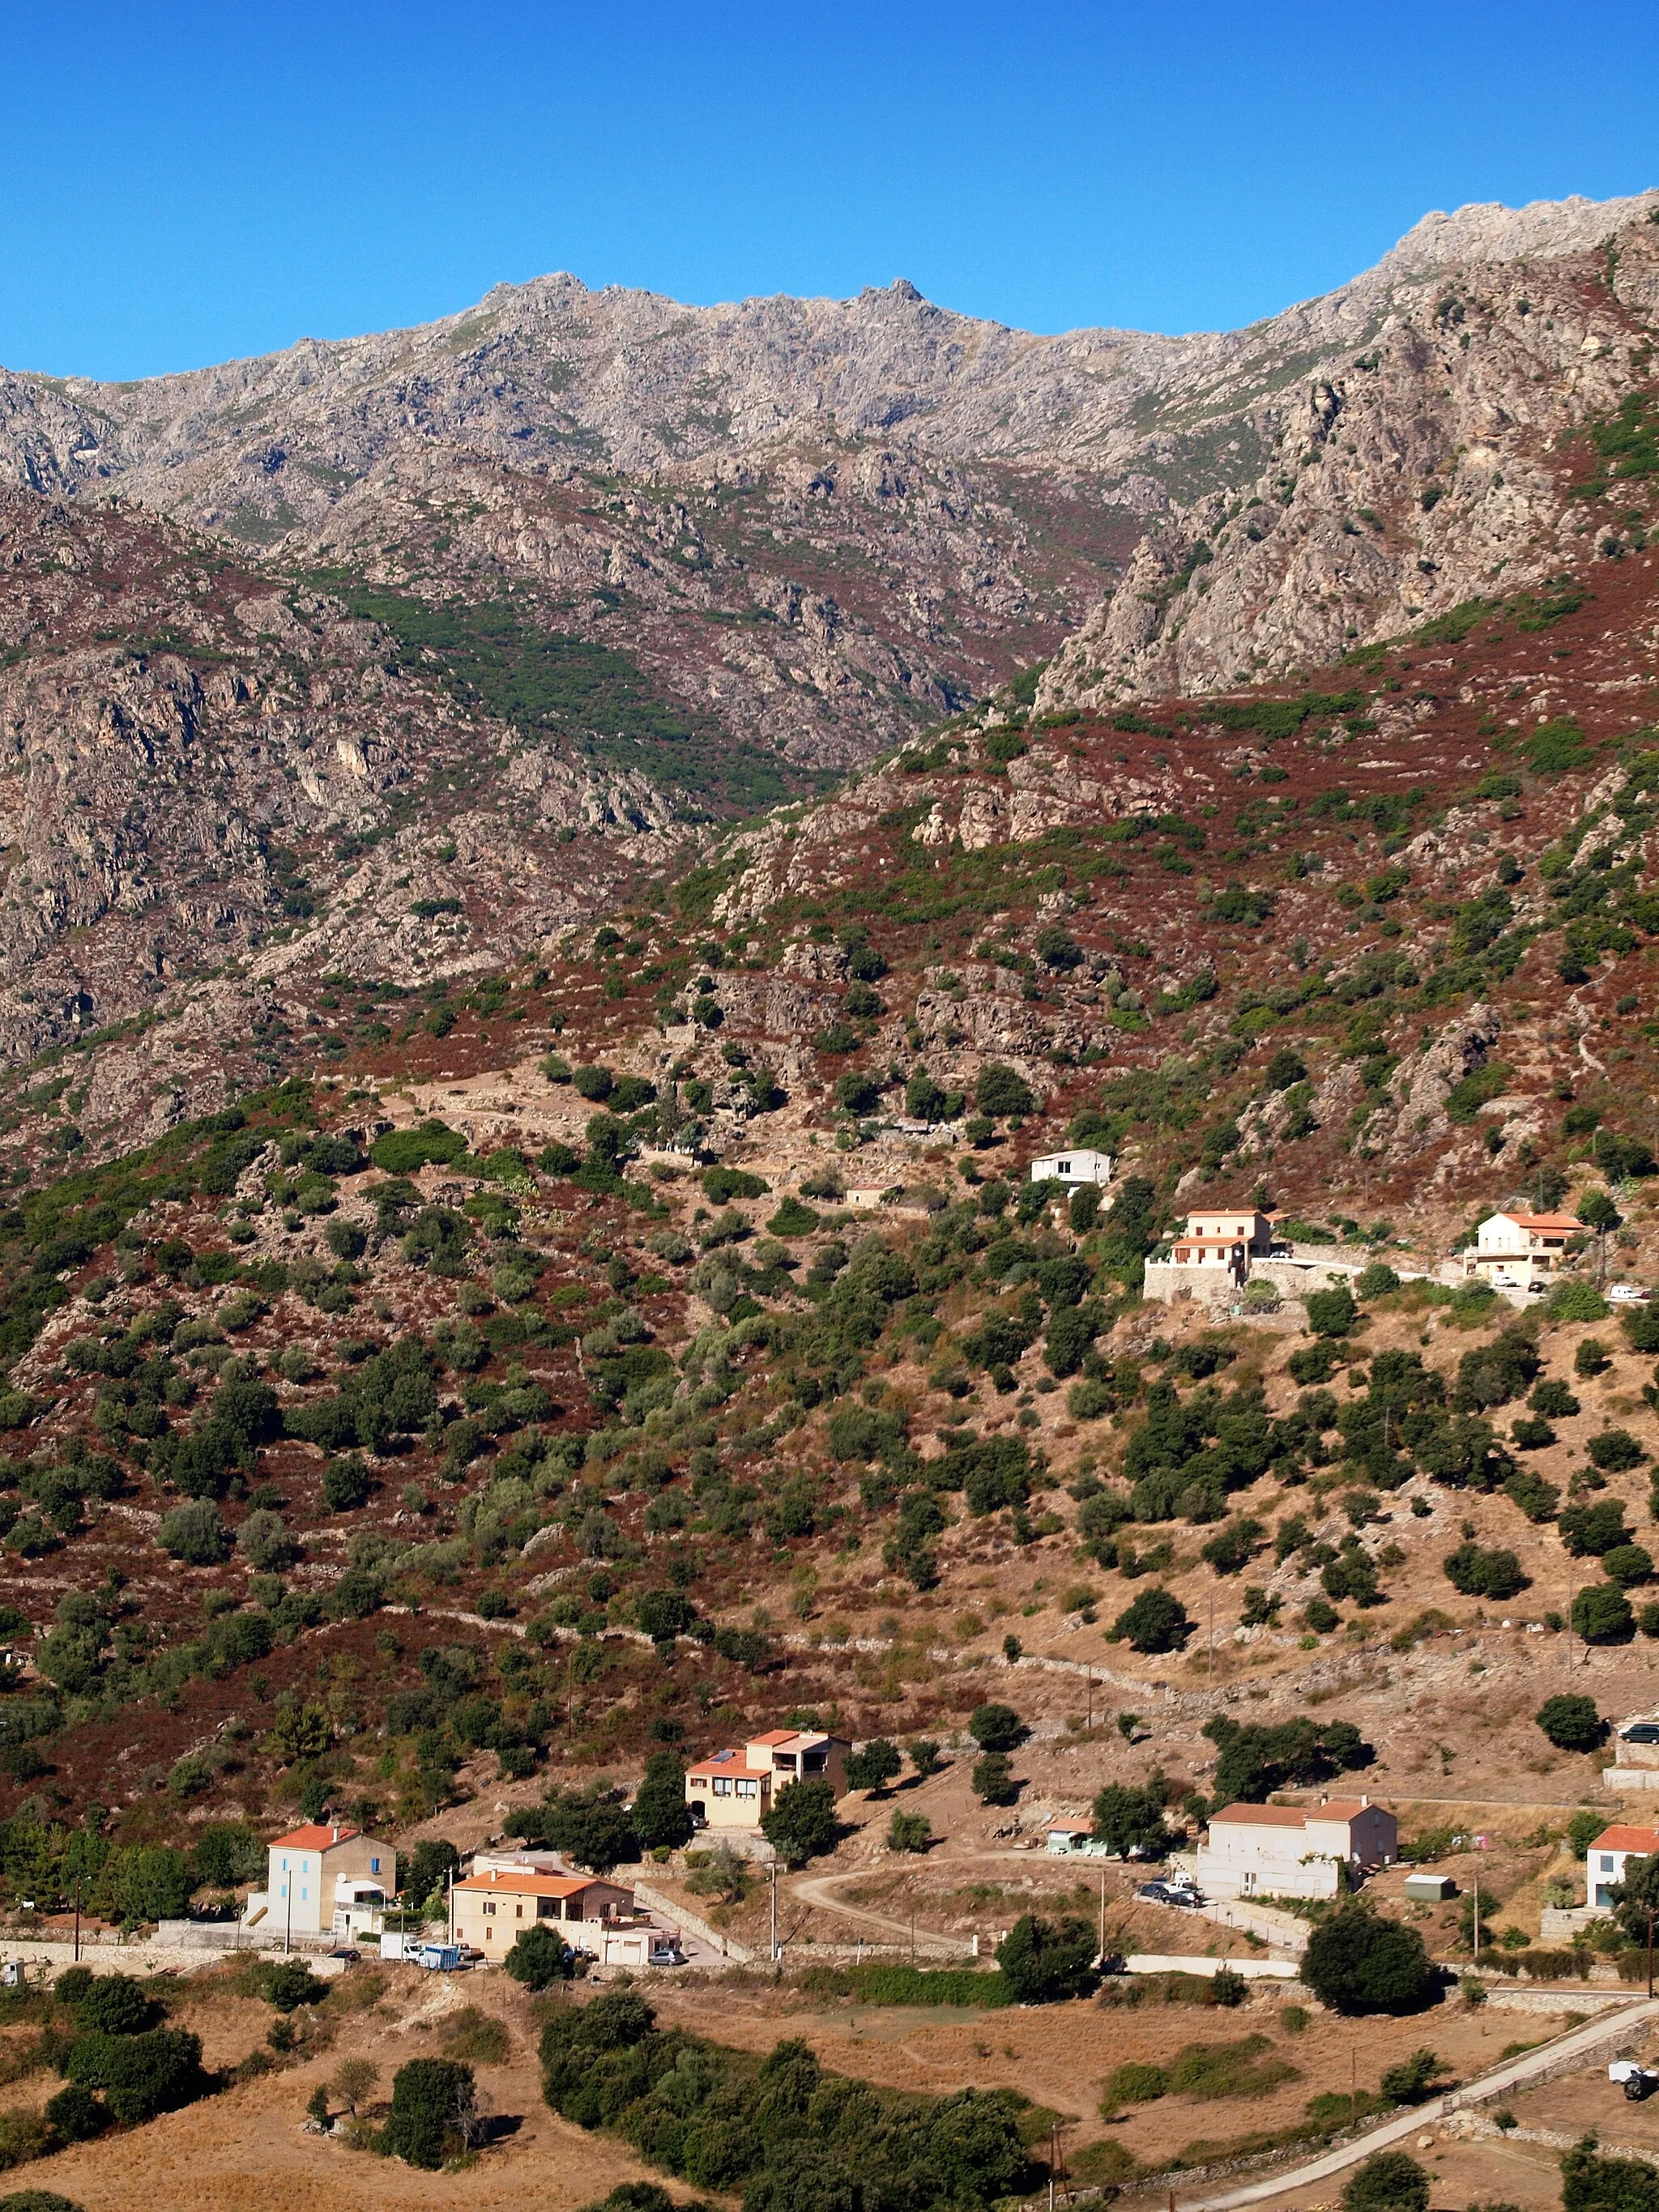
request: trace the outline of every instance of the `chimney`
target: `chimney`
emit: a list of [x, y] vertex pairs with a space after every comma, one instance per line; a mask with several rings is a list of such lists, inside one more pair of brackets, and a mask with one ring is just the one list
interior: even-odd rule
[[1362, 1794], [1360, 1803], [1362, 1809], [1368, 1808], [1370, 1804], [1369, 1796], [1365, 1794]]
[[331, 1834], [332, 1844], [337, 1844], [340, 1838], [340, 1828], [337, 1823], [332, 1826]]

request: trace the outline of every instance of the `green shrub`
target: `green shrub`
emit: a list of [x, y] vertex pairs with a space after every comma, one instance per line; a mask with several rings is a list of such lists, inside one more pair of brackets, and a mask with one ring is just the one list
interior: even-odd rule
[[471, 2065], [441, 2058], [419, 2058], [405, 2063], [394, 2075], [392, 2106], [383, 2136], [386, 2152], [416, 2167], [437, 2171], [447, 2158], [467, 2148], [476, 2136], [477, 2120], [474, 2075]]
[[981, 1114], [989, 1117], [1028, 1115], [1036, 1110], [1036, 1099], [1028, 1084], [1012, 1067], [991, 1061], [981, 1069], [975, 1087], [975, 1102]]
[[1342, 2191], [1342, 2212], [1428, 2212], [1431, 2196], [1431, 2179], [1426, 2170], [1403, 2151], [1384, 2150], [1373, 2154], [1357, 2167]]
[[767, 1224], [769, 1233], [780, 1238], [793, 1239], [810, 1235], [822, 1224], [820, 1215], [792, 1194], [787, 1196]]
[[923, 1853], [928, 1849], [933, 1839], [929, 1820], [926, 1814], [908, 1813], [896, 1810], [890, 1818], [886, 1840], [888, 1849], [906, 1853]]
[[94, 2139], [111, 2124], [112, 2116], [106, 2107], [86, 2087], [71, 2082], [46, 2101], [42, 2115], [58, 2142], [66, 2144]]
[[38, 2113], [22, 2106], [0, 2112], [0, 2171], [29, 2163], [49, 2154], [56, 2147], [49, 2124]]
[[1054, 1923], [1030, 1912], [1021, 1915], [996, 1949], [997, 1964], [1017, 2003], [1055, 2002], [1087, 1993], [1097, 1979], [1092, 1963], [1097, 1948], [1094, 1930], [1082, 1919], [1069, 1917]]
[[705, 1170], [701, 1180], [704, 1194], [713, 1205], [725, 1206], [736, 1198], [756, 1199], [769, 1194], [769, 1186], [764, 1179], [748, 1171], [726, 1165], [716, 1165]]
[[99, 1977], [82, 1968], [83, 1981], [71, 1969], [58, 1978], [54, 1994], [72, 2012], [78, 2033], [116, 2036], [141, 2034], [156, 2027], [163, 2016], [163, 2008], [137, 1978], [123, 1972]]
[[519, 1935], [502, 1964], [510, 1976], [533, 1992], [542, 1992], [556, 1984], [573, 1978], [576, 1960], [569, 1946], [546, 1923], [538, 1921]]
[[1108, 1640], [1127, 1642], [1133, 1650], [1150, 1655], [1182, 1650], [1192, 1632], [1192, 1623], [1180, 1601], [1162, 1587], [1154, 1587], [1139, 1594], [1115, 1621]]
[[1589, 1644], [1613, 1644], [1629, 1641], [1635, 1630], [1635, 1615], [1622, 1589], [1613, 1582], [1588, 1585], [1576, 1595], [1571, 1606], [1571, 1626]]
[[1534, 1718], [1552, 1744], [1561, 1750], [1588, 1753], [1598, 1747], [1606, 1735], [1606, 1727], [1591, 1697], [1559, 1692], [1545, 1700]]
[[467, 1149], [465, 1138], [434, 1118], [412, 1129], [389, 1131], [375, 1139], [369, 1155], [374, 1164], [389, 1175], [407, 1176], [428, 1164], [448, 1164], [461, 1158]]
[[137, 2125], [191, 2102], [204, 2094], [208, 2084], [201, 2069], [201, 2040], [190, 2031], [163, 2028], [133, 2035], [82, 2034], [71, 2045], [63, 2066], [67, 2080], [102, 2094], [111, 2115], [125, 2125]]
[[1001, 1702], [989, 1702], [975, 1709], [969, 1721], [969, 1732], [983, 1753], [1006, 1753], [1017, 1748], [1027, 1733], [1018, 1714], [1010, 1706]]
[[1302, 1978], [1315, 1996], [1335, 2011], [1346, 2014], [1408, 2011], [1423, 2001], [1431, 1984], [1431, 1969], [1421, 1937], [1416, 1931], [1377, 1914], [1359, 1902], [1346, 1903], [1315, 1927], [1304, 1957]]
[[1349, 1334], [1358, 1315], [1352, 1295], [1346, 1285], [1322, 1291], [1310, 1292], [1304, 1300], [1310, 1326], [1318, 1338], [1340, 1339]]
[[1104, 2116], [1125, 2104], [1139, 2104], [1153, 2101], [1166, 2094], [1170, 2085], [1167, 2069], [1156, 2063], [1129, 2062], [1119, 2065], [1106, 2081], [1101, 2108]]
[[166, 1552], [185, 1564], [202, 1567], [222, 1564], [231, 1556], [233, 1547], [230, 1534], [218, 1510], [210, 1502], [202, 1499], [171, 1509], [161, 1516], [156, 1539]]
[[319, 2004], [328, 1995], [328, 1983], [313, 1975], [303, 1959], [290, 1959], [268, 1967], [263, 1974], [263, 1994], [278, 2012], [289, 2014], [300, 2007]]
[[1267, 2038], [1257, 2033], [1228, 2043], [1187, 2045], [1177, 2055], [1169, 2069], [1169, 2089], [1203, 2100], [1266, 2095], [1286, 2081], [1298, 2079], [1298, 2069], [1286, 2060], [1271, 2052]]
[[797, 1866], [832, 1849], [838, 1833], [833, 1787], [828, 1781], [796, 1781], [784, 1786], [761, 1820], [762, 1831], [787, 1864]]

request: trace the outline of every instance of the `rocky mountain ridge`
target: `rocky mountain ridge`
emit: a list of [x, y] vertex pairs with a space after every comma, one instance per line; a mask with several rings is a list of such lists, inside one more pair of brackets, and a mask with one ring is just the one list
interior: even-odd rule
[[1164, 690], [1218, 690], [1370, 645], [1469, 601], [1530, 586], [1579, 562], [1596, 532], [1591, 515], [1571, 498], [1559, 449], [1585, 422], [1611, 415], [1645, 382], [1659, 299], [1659, 222], [1645, 206], [1593, 246], [1547, 257], [1448, 264], [1397, 285], [1364, 351], [1310, 380], [1249, 497], [1213, 491], [1154, 520], [1117, 588], [1094, 610], [1044, 676], [1040, 703], [1048, 709], [1122, 700]]

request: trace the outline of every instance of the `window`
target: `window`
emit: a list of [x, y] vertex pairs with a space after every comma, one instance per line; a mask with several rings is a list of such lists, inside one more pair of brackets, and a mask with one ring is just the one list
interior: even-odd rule
[[521, 1919], [524, 1914], [524, 1910], [522, 1903], [519, 1903], [515, 1909], [515, 1917]]
[[495, 1901], [492, 1899], [488, 1899], [483, 1902], [483, 1910], [486, 1917], [493, 1917], [496, 1910]]
[[722, 1777], [714, 1778], [713, 1793], [717, 1797], [729, 1796], [732, 1793], [731, 1784], [728, 1778]]
[[737, 1784], [737, 1793], [739, 1797], [753, 1799], [757, 1796], [759, 1785], [757, 1779], [739, 1779]]
[[370, 1863], [371, 1872], [376, 1875], [380, 1874], [381, 1868], [381, 1863], [379, 1856], [371, 1856]]
[[1604, 1854], [1600, 1856], [1599, 1864], [1601, 1872], [1610, 1874], [1615, 1872], [1615, 1860], [1612, 1855]]

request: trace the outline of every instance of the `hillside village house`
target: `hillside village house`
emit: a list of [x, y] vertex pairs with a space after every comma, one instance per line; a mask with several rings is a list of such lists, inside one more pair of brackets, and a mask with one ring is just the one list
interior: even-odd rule
[[1572, 1217], [1557, 1212], [1497, 1212], [1479, 1224], [1474, 1247], [1464, 1252], [1465, 1275], [1483, 1278], [1497, 1288], [1525, 1290], [1559, 1272], [1565, 1261], [1569, 1240], [1583, 1236], [1583, 1225]]
[[554, 1931], [576, 1948], [600, 1954], [605, 1930], [618, 1922], [634, 1923], [635, 1902], [631, 1890], [599, 1878], [494, 1869], [475, 1874], [454, 1884], [451, 1894], [455, 1940], [498, 1960], [504, 1957], [520, 1936], [539, 1921], [554, 1924]]
[[1109, 1184], [1113, 1161], [1109, 1154], [1086, 1148], [1075, 1149], [1032, 1158], [1030, 1168], [1030, 1179], [1034, 1182], [1056, 1181], [1073, 1186]]
[[1341, 1869], [1354, 1878], [1394, 1863], [1398, 1856], [1398, 1825], [1392, 1814], [1364, 1796], [1352, 1800], [1328, 1800], [1313, 1808], [1235, 1803], [1213, 1814], [1195, 1856], [1195, 1878], [1205, 1896], [1219, 1899], [1257, 1897], [1328, 1898], [1340, 1894]]
[[1239, 1285], [1245, 1282], [1251, 1255], [1267, 1253], [1272, 1241], [1272, 1224], [1267, 1214], [1255, 1209], [1206, 1208], [1188, 1214], [1185, 1230], [1175, 1237], [1170, 1263], [1206, 1273], [1195, 1281], [1195, 1289], [1218, 1279], [1214, 1270]]
[[1587, 1907], [1606, 1910], [1612, 1906], [1611, 1891], [1623, 1882], [1627, 1860], [1659, 1855], [1659, 1828], [1614, 1823], [1601, 1832], [1589, 1847], [1586, 1856]]
[[267, 1889], [249, 1898], [244, 1924], [258, 1924], [264, 1940], [286, 1940], [289, 1936], [353, 1936], [372, 1926], [396, 1890], [397, 1858], [392, 1848], [351, 1827], [309, 1823], [276, 1838], [268, 1848]]
[[688, 1768], [685, 1781], [686, 1802], [695, 1824], [711, 1830], [755, 1831], [780, 1790], [796, 1780], [829, 1780], [837, 1800], [845, 1794], [848, 1741], [820, 1732], [780, 1729], [751, 1741], [741, 1748], [723, 1748]]

